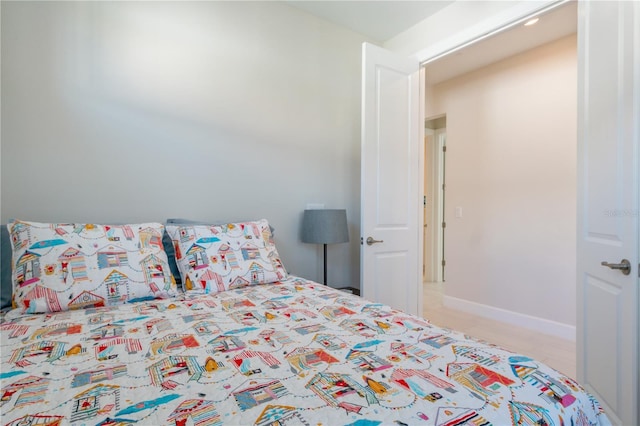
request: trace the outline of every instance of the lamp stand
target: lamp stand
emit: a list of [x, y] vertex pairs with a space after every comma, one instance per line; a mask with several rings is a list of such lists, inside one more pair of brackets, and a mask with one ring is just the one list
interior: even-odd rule
[[324, 244], [324, 265], [323, 263], [324, 271], [324, 284], [326, 287], [327, 283], [327, 244]]

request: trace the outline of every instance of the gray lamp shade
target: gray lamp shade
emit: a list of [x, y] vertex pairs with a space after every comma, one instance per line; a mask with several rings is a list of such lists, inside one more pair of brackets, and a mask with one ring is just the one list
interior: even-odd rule
[[325, 244], [345, 243], [349, 241], [348, 229], [345, 209], [318, 209], [316, 210], [305, 210], [304, 213], [302, 227], [302, 241], [306, 243]]

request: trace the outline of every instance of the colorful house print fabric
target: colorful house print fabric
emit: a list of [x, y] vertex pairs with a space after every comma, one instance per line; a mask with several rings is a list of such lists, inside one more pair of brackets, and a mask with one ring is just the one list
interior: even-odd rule
[[28, 313], [45, 313], [116, 305], [141, 299], [174, 297], [178, 294], [175, 282], [170, 272], [166, 254], [162, 246], [163, 224], [149, 223], [130, 225], [54, 224], [20, 221], [13, 221], [8, 224], [13, 251], [12, 268], [14, 306]]
[[285, 279], [287, 274], [274, 243], [268, 222], [264, 219], [252, 222], [231, 223], [223, 225], [167, 225], [167, 231], [173, 242], [177, 264], [185, 291], [195, 291], [203, 293], [217, 292], [252, 285], [270, 283]]
[[291, 278], [283, 282], [207, 294], [188, 293], [172, 300], [158, 299], [122, 305], [40, 315], [26, 315], [15, 309], [6, 315], [1, 325], [2, 372], [0, 376], [2, 424], [149, 425], [262, 425], [285, 424], [318, 425], [603, 425], [609, 423], [596, 401], [573, 380], [535, 360], [478, 341], [385, 306], [299, 278]]

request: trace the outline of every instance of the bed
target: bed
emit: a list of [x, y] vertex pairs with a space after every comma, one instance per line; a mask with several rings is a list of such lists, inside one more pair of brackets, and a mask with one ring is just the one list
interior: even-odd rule
[[[108, 231], [102, 225], [38, 224], [17, 221], [9, 224], [13, 247], [13, 309], [2, 313], [0, 382], [2, 425], [125, 425], [132, 424], [155, 425], [376, 425], [380, 424], [413, 425], [602, 425], [610, 423], [597, 402], [574, 380], [533, 359], [432, 324], [428, 321], [285, 272], [266, 221], [218, 225], [167, 225], [176, 265], [170, 266], [166, 247], [146, 225]], [[104, 236], [110, 244], [81, 244], [85, 269], [79, 264], [77, 239], [96, 242], [87, 235]], [[114, 270], [129, 276], [126, 288], [114, 284]], [[152, 296], [136, 293], [135, 285], [153, 289]], [[137, 269], [147, 276], [145, 284], [134, 279]], [[147, 249], [155, 251], [153, 262], [144, 263]], [[128, 251], [124, 241], [127, 231], [135, 247]]]

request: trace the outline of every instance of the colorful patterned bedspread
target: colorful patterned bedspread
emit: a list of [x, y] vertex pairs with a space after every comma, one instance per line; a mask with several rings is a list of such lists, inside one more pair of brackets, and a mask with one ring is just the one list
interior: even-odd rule
[[435, 327], [423, 319], [297, 277], [277, 284], [247, 287], [222, 293], [143, 302], [127, 305], [50, 314], [20, 315], [12, 311], [1, 322], [1, 424], [154, 425], [256, 425], [291, 424], [314, 425], [509, 425], [592, 425], [609, 423], [596, 401], [573, 380], [532, 359], [472, 339], [460, 333]]

